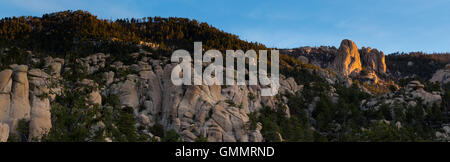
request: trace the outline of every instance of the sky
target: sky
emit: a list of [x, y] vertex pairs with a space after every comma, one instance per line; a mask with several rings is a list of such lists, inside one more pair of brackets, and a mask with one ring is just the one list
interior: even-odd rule
[[299, 0], [169, 0], [0, 0], [0, 17], [25, 16], [41, 16], [46, 13], [68, 10], [86, 10], [102, 19], [137, 18], [158, 16], [165, 17], [183, 17], [193, 19], [210, 24], [221, 30], [238, 35], [243, 40], [260, 42], [269, 47], [286, 48], [294, 48], [302, 46], [334, 46], [338, 47], [342, 39], [351, 39], [360, 47], [365, 46], [380, 49], [387, 54], [398, 51], [405, 52], [419, 51], [428, 52], [450, 52], [450, 0], [311, 0], [307, 1]]

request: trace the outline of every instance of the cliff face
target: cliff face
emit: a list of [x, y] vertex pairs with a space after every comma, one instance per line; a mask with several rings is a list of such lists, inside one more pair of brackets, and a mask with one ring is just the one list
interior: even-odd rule
[[437, 70], [433, 75], [431, 79], [429, 80], [432, 82], [439, 82], [443, 84], [445, 84], [449, 82], [450, 82], [450, 64], [447, 64], [444, 69]]
[[376, 50], [378, 49], [371, 49], [369, 46], [368, 48], [364, 47], [361, 50], [361, 59], [363, 67], [365, 67], [368, 69], [367, 70], [376, 72], [380, 74], [382, 74], [386, 73], [386, 67], [385, 58], [385, 54], [381, 51]]
[[[110, 71], [101, 72], [105, 86], [97, 88], [86, 88], [99, 86], [94, 80], [88, 79], [79, 80], [73, 85], [74, 89], [89, 90], [86, 106], [95, 105], [102, 105], [102, 96], [116, 95], [122, 108], [131, 107], [138, 126], [147, 129], [157, 123], [161, 124], [165, 130], [174, 129], [184, 141], [193, 141], [201, 137], [206, 137], [207, 141], [240, 142], [260, 142], [264, 140], [261, 134], [261, 124], [253, 130], [248, 127], [249, 118], [248, 114], [257, 111], [265, 106], [272, 107], [281, 104], [287, 106], [286, 115], [289, 116], [289, 111], [285, 100], [280, 100], [274, 97], [260, 97], [261, 86], [222, 86], [218, 85], [208, 86], [177, 86], [172, 84], [171, 73], [176, 64], [169, 63], [165, 60], [151, 59], [151, 52], [131, 53], [136, 59], [129, 65], [117, 60], [110, 65], [106, 63], [110, 56], [100, 53], [77, 59], [77, 64], [83, 66], [90, 75], [109, 68]], [[55, 95], [59, 95], [64, 86], [49, 86], [59, 79], [63, 79], [60, 75], [72, 69], [62, 69], [65, 60], [47, 57], [44, 69], [33, 68], [29, 71], [26, 65], [13, 65], [11, 69], [7, 69], [0, 72], [0, 106], [1, 140], [5, 141], [9, 132], [15, 133], [19, 120], [23, 119], [30, 122], [29, 139], [40, 139], [43, 135], [47, 134], [52, 127], [50, 109]], [[293, 93], [301, 89], [293, 79], [281, 77], [279, 93]], [[116, 73], [119, 71], [130, 71], [126, 75]], [[145, 131], [152, 137], [159, 138], [150, 133], [150, 129]]]
[[[0, 72], [0, 84], [2, 91], [0, 95], [0, 122], [8, 126], [8, 132], [15, 132], [18, 126], [18, 122], [23, 119], [30, 122], [29, 133], [29, 139], [40, 139], [45, 134], [49, 132], [51, 127], [50, 102], [52, 97], [48, 95], [50, 90], [49, 86], [51, 78], [56, 79], [56, 77], [47, 74], [39, 69], [34, 69], [28, 70], [28, 66], [24, 65], [10, 65], [11, 69], [7, 69]], [[3, 126], [3, 131], [6, 129]]]
[[360, 73], [358, 72], [362, 70], [362, 64], [360, 59], [360, 55], [358, 49], [358, 48], [354, 42], [350, 40], [344, 39], [341, 43], [339, 50], [334, 60], [332, 66], [331, 70], [332, 69], [336, 72], [345, 76], [347, 76], [353, 73], [355, 74]]
[[[176, 64], [165, 64], [164, 61], [148, 59], [145, 55], [137, 64], [125, 65], [118, 63], [113, 67], [118, 69], [135, 67], [138, 73], [127, 75], [124, 81], [110, 83], [102, 93], [106, 95], [113, 94], [117, 95], [122, 106], [128, 106], [133, 108], [135, 117], [139, 120], [138, 125], [152, 125], [156, 123], [161, 123], [166, 130], [173, 129], [177, 131], [185, 141], [193, 141], [201, 137], [206, 137], [208, 141], [215, 142], [234, 142], [238, 141], [245, 142], [258, 142], [263, 141], [260, 129], [250, 130], [246, 124], [249, 120], [248, 114], [258, 110], [265, 106], [274, 107], [276, 103], [285, 104], [273, 97], [264, 97], [260, 96], [261, 86], [224, 86], [216, 85], [208, 86], [204, 85], [196, 86], [179, 86], [173, 85], [170, 74]], [[284, 79], [282, 77], [280, 93], [298, 91], [299, 87], [292, 78]], [[113, 71], [105, 73], [105, 76], [114, 76]], [[120, 80], [120, 78], [112, 77], [112, 80]]]
[[[279, 96], [273, 97], [264, 97], [260, 95], [262, 87], [258, 86], [221, 86], [217, 85], [207, 86], [177, 86], [172, 84], [171, 73], [176, 64], [170, 63], [166, 57], [155, 58], [152, 53], [142, 51], [137, 53], [127, 54], [133, 58], [125, 59], [117, 59], [107, 54], [99, 53], [74, 60], [66, 60], [48, 57], [43, 60], [31, 59], [43, 63], [43, 67], [19, 65], [12, 65], [0, 72], [0, 141], [6, 141], [9, 134], [15, 133], [21, 118], [29, 122], [29, 140], [39, 139], [49, 132], [52, 127], [58, 128], [58, 123], [52, 116], [50, 109], [59, 108], [54, 103], [59, 104], [61, 97], [65, 94], [80, 91], [86, 91], [86, 100], [82, 107], [88, 109], [109, 108], [108, 101], [112, 100], [117, 101], [119, 110], [125, 110], [130, 108], [133, 121], [132, 125], [140, 129], [141, 133], [149, 136], [156, 140], [161, 140], [161, 135], [155, 134], [152, 127], [158, 124], [165, 131], [173, 130], [180, 135], [182, 140], [191, 142], [200, 138], [212, 142], [259, 142], [267, 140], [263, 136], [262, 129], [271, 127], [256, 121], [251, 127], [252, 113], [258, 114], [265, 106], [274, 109], [283, 107], [282, 115], [291, 119], [296, 116], [300, 107], [296, 107], [291, 103], [302, 99], [292, 98], [284, 94], [295, 94], [311, 97], [304, 104], [307, 117], [313, 121], [320, 120], [312, 116], [320, 100], [319, 94], [313, 93], [327, 91], [323, 95], [329, 96], [334, 108], [340, 109], [338, 102], [344, 93], [338, 92], [334, 86], [343, 85], [350, 87], [351, 82], [348, 76], [338, 75], [321, 68], [307, 69], [307, 72], [323, 79], [323, 84], [330, 84], [323, 90], [311, 88], [320, 82], [297, 82], [303, 84], [299, 86], [294, 78], [281, 75]], [[424, 85], [416, 80], [405, 86], [405, 90], [388, 93], [380, 97], [374, 97], [362, 100], [358, 110], [372, 110], [387, 104], [392, 107], [396, 103], [410, 106], [419, 105], [428, 105], [441, 104], [444, 100], [438, 92], [428, 92], [424, 90]], [[340, 66], [343, 73], [356, 74], [366, 66], [370, 72], [365, 76], [377, 77], [375, 73], [381, 73], [385, 70], [379, 67], [377, 60], [383, 62], [380, 53], [369, 50], [355, 51], [356, 45], [350, 41], [345, 41], [339, 50], [338, 58], [330, 66]], [[89, 131], [94, 132], [100, 130], [108, 129], [107, 122], [99, 121], [95, 127], [89, 127]], [[75, 70], [84, 69], [88, 75], [81, 78], [71, 76]], [[104, 133], [104, 141], [118, 141], [111, 135]], [[355, 61], [359, 53], [361, 57], [359, 63]], [[75, 69], [74, 63], [82, 67]], [[96, 114], [94, 118], [103, 114]], [[354, 88], [350, 93], [355, 93]]]

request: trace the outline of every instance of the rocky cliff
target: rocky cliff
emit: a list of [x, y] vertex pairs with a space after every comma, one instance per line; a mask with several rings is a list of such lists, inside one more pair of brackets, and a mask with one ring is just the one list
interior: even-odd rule
[[359, 73], [362, 69], [362, 65], [358, 48], [354, 42], [346, 39], [342, 41], [340, 47], [339, 46], [339, 51], [336, 56], [333, 62], [331, 69], [332, 69], [338, 73], [347, 76], [353, 73], [355, 75]]
[[[111, 127], [119, 127], [120, 121], [112, 125], [104, 117], [102, 111], [107, 111], [109, 102], [117, 102], [121, 110], [131, 109], [132, 125], [138, 128], [140, 134], [144, 134], [156, 141], [162, 141], [163, 133], [154, 132], [159, 124], [163, 132], [173, 130], [179, 135], [182, 141], [195, 141], [202, 139], [212, 142], [253, 142], [293, 140], [284, 130], [290, 127], [270, 130], [274, 127], [263, 118], [272, 115], [281, 115], [284, 120], [311, 122], [304, 130], [331, 133], [340, 126], [333, 118], [327, 121], [326, 116], [348, 109], [349, 105], [361, 114], [368, 114], [367, 120], [372, 119], [372, 111], [381, 112], [385, 104], [393, 110], [398, 104], [405, 105], [405, 113], [419, 106], [421, 110], [428, 111], [435, 105], [446, 105], [445, 97], [441, 91], [426, 91], [425, 85], [417, 81], [413, 81], [398, 90], [380, 95], [364, 96], [369, 87], [352, 84], [351, 76], [337, 75], [332, 71], [318, 67], [301, 65], [300, 74], [293, 68], [288, 77], [281, 75], [279, 95], [272, 97], [264, 97], [260, 95], [262, 86], [222, 86], [218, 85], [184, 86], [177, 86], [172, 83], [170, 75], [176, 64], [170, 63], [166, 57], [155, 58], [155, 54], [142, 50], [128, 55], [128, 59], [118, 59], [108, 54], [99, 53], [71, 60], [48, 57], [41, 59], [32, 58], [33, 64], [27, 65], [11, 65], [0, 72], [0, 141], [6, 141], [10, 136], [17, 133], [21, 121], [29, 122], [27, 141], [39, 141], [49, 133], [61, 119], [51, 113], [56, 108], [65, 111], [73, 106], [80, 106], [90, 110], [101, 109], [92, 116], [92, 120], [88, 120], [91, 126], [86, 126], [93, 135], [98, 131], [104, 131], [101, 141], [118, 141], [106, 131]], [[330, 67], [341, 67], [340, 74], [361, 74], [362, 67], [367, 66], [370, 75], [381, 74], [386, 70], [378, 65], [383, 63], [382, 52], [363, 48], [361, 55], [352, 41], [344, 41]], [[71, 105], [64, 97], [73, 93], [77, 95], [79, 91], [87, 94], [86, 100]], [[316, 130], [325, 122], [337, 128]], [[325, 114], [316, 115], [327, 108], [333, 109]], [[439, 139], [447, 139], [448, 134], [440, 133]], [[270, 110], [273, 114], [261, 115]], [[443, 80], [438, 73], [438, 81]], [[60, 107], [65, 104], [70, 107]]]
[[[286, 104], [274, 97], [260, 97], [261, 86], [222, 86], [218, 85], [208, 86], [174, 86], [170, 78], [171, 72], [175, 64], [169, 63], [165, 60], [159, 60], [151, 59], [151, 52], [131, 53], [135, 61], [128, 65], [116, 60], [111, 66], [105, 63], [112, 58], [108, 55], [100, 53], [77, 59], [77, 63], [85, 68], [88, 74], [92, 74], [104, 71], [101, 80], [106, 84], [100, 87], [96, 81], [89, 79], [80, 80], [74, 86], [79, 90], [85, 89], [89, 91], [89, 96], [87, 100], [87, 105], [102, 105], [102, 96], [117, 95], [122, 108], [129, 107], [134, 110], [134, 117], [137, 121], [136, 125], [148, 128], [157, 123], [161, 124], [165, 130], [173, 129], [181, 136], [184, 141], [193, 141], [203, 136], [209, 141], [223, 142], [249, 141], [258, 142], [263, 141], [260, 126], [256, 129], [250, 129], [247, 124], [249, 120], [248, 114], [257, 111], [265, 106], [274, 108], [276, 104]], [[29, 139], [38, 140], [50, 130], [52, 126], [51, 121], [50, 106], [55, 96], [61, 94], [61, 89], [66, 88], [56, 83], [61, 79], [61, 74], [73, 70], [67, 67], [63, 69], [65, 60], [56, 58], [46, 57], [44, 69], [33, 68], [29, 70], [26, 65], [12, 65], [11, 69], [7, 69], [0, 72], [0, 87], [1, 91], [0, 98], [1, 103], [0, 120], [2, 133], [0, 136], [3, 141], [7, 138], [8, 132], [16, 132], [18, 121], [23, 119], [30, 122], [29, 133]], [[293, 79], [281, 77], [280, 93], [293, 93], [301, 89]], [[127, 70], [128, 74], [116, 74]], [[151, 137], [160, 138], [155, 136], [146, 130]]]
[[[320, 46], [322, 47], [302, 47], [294, 49], [286, 50], [281, 50], [282, 53], [291, 55], [297, 58], [300, 62], [307, 64], [311, 64], [325, 68], [329, 69], [337, 73], [345, 76], [358, 77], [366, 77], [374, 78], [378, 79], [377, 75], [381, 75], [385, 74], [387, 70], [385, 60], [385, 54], [381, 51], [367, 47], [363, 47], [360, 49], [358, 49], [357, 45], [351, 40], [346, 39], [341, 42], [339, 49], [332, 47]], [[364, 76], [360, 76], [360, 71], [364, 70], [365, 72]]]
[[[16, 132], [17, 126], [19, 121], [22, 120], [29, 122], [29, 138], [30, 140], [34, 138], [38, 140], [50, 131], [51, 125], [50, 103], [60, 91], [60, 87], [56, 86], [57, 80], [61, 79], [60, 75], [61, 69], [64, 63], [62, 59], [53, 59], [49, 57], [45, 59], [45, 60], [43, 69], [34, 68], [30, 69], [27, 65], [9, 65], [10, 69], [6, 69], [0, 72], [0, 87], [1, 91], [0, 96], [0, 123], [8, 124], [9, 132]], [[50, 74], [45, 73], [46, 70]]]
[[432, 82], [439, 82], [443, 84], [445, 84], [449, 82], [450, 82], [450, 64], [447, 64], [444, 69], [437, 70], [433, 75], [431, 79], [429, 80]]
[[367, 68], [367, 70], [372, 71], [373, 71], [379, 74], [383, 74], [386, 73], [386, 66], [385, 59], [385, 55], [383, 52], [376, 49], [372, 49], [369, 47], [363, 47], [361, 50], [360, 54], [361, 56], [362, 66]]
[[[359, 48], [352, 40], [343, 40], [339, 48], [327, 46], [298, 48], [281, 50], [280, 60], [280, 93], [273, 97], [260, 96], [261, 86], [177, 86], [172, 84], [170, 76], [175, 65], [167, 59], [175, 49], [192, 49], [192, 40], [203, 41], [205, 50], [211, 49], [226, 50], [230, 49], [255, 50], [266, 50], [265, 45], [242, 40], [237, 36], [203, 23], [183, 18], [173, 18], [147, 17], [147, 21], [123, 20], [112, 21], [99, 19], [86, 11], [66, 11], [35, 17], [16, 17], [1, 19], [0, 50], [0, 141], [88, 141], [111, 142], [190, 141], [243, 141], [450, 141], [449, 115], [450, 91], [448, 84], [448, 67], [444, 68], [450, 61], [449, 55], [405, 54], [383, 56], [383, 52], [367, 47]], [[424, 80], [437, 81], [443, 84], [432, 84]]]

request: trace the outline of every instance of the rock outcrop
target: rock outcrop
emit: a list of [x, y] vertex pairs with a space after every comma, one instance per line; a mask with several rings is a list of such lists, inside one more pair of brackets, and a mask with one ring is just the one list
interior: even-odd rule
[[11, 97], [10, 96], [12, 84], [12, 77], [13, 71], [9, 69], [8, 69], [0, 72], [0, 122], [7, 122], [8, 119], [9, 121], [10, 107], [10, 101]]
[[[333, 71], [334, 73], [342, 75], [344, 77], [350, 77], [353, 79], [359, 79], [364, 82], [368, 81], [368, 83], [375, 84], [379, 83], [379, 75], [386, 74], [385, 54], [381, 51], [368, 47], [364, 47], [359, 50], [357, 46], [353, 41], [346, 39], [342, 41], [339, 49], [332, 47], [323, 46], [317, 47], [309, 47], [309, 46], [292, 49], [287, 49], [281, 50], [281, 53], [287, 54], [295, 57], [304, 64], [309, 64]], [[364, 70], [364, 74], [359, 72]]]
[[50, 91], [48, 87], [50, 83], [48, 78], [52, 77], [39, 69], [31, 69], [28, 73], [29, 80], [30, 86], [30, 90], [29, 94], [30, 94], [31, 109], [30, 126], [29, 139], [33, 139], [40, 140], [41, 137], [49, 132], [52, 126], [51, 122], [50, 103], [49, 95]]
[[90, 91], [89, 95], [87, 99], [87, 105], [100, 105], [102, 104], [102, 100], [101, 95], [98, 88], [98, 84], [93, 81], [94, 80], [87, 79], [83, 79], [82, 81], [77, 83], [77, 87], [78, 85], [79, 89], [88, 88], [90, 89]]
[[368, 71], [373, 71], [377, 73], [382, 74], [386, 73], [386, 67], [385, 58], [385, 54], [381, 51], [376, 50], [378, 49], [371, 49], [370, 47], [366, 48], [364, 46], [361, 50], [361, 59], [363, 67], [366, 67]]
[[[134, 115], [138, 122], [138, 126], [146, 128], [150, 127], [157, 123], [161, 124], [166, 131], [172, 129], [179, 133], [183, 141], [195, 141], [197, 138], [204, 137], [209, 141], [214, 142], [224, 141], [229, 142], [234, 142], [238, 141], [245, 142], [249, 141], [256, 142], [264, 141], [261, 134], [261, 125], [254, 130], [249, 130], [247, 125], [249, 118], [247, 114], [257, 111], [265, 106], [274, 107], [278, 104], [284, 104], [287, 108], [286, 115], [290, 116], [288, 108], [284, 100], [280, 101], [274, 97], [264, 97], [260, 96], [261, 86], [240, 86], [200, 85], [178, 86], [174, 85], [171, 80], [171, 72], [176, 64], [162, 64], [162, 60], [154, 60], [147, 57], [148, 53], [134, 53], [132, 57], [140, 59], [135, 60], [136, 64], [127, 65], [122, 63], [117, 62], [110, 66], [117, 69], [132, 69], [133, 73], [125, 75], [114, 75], [114, 72], [104, 72], [103, 79], [107, 82], [107, 86], [100, 92], [106, 96], [113, 94], [117, 95], [122, 107], [130, 107], [134, 109]], [[280, 79], [280, 93], [294, 93], [302, 87], [298, 85], [293, 78], [286, 78], [282, 76]]]
[[11, 102], [11, 113], [10, 111], [11, 116], [11, 120], [13, 124], [12, 128], [15, 128], [15, 125], [17, 121], [21, 119], [26, 119], [27, 121], [30, 117], [30, 111], [31, 109], [29, 99], [29, 84], [27, 75], [28, 67], [25, 65], [19, 65], [15, 67], [14, 66], [13, 81], [12, 87]]
[[393, 107], [397, 104], [407, 105], [407, 107], [415, 107], [420, 100], [425, 107], [430, 107], [434, 104], [440, 105], [442, 101], [442, 97], [439, 94], [439, 92], [433, 92], [431, 93], [424, 90], [424, 85], [417, 81], [410, 81], [405, 88], [399, 91], [388, 93], [371, 99], [368, 101], [362, 101], [361, 109], [365, 110], [369, 108], [373, 108], [377, 109], [384, 104], [389, 105], [389, 107]]
[[[8, 133], [17, 133], [16, 129], [20, 120], [24, 120], [29, 121], [29, 140], [38, 140], [52, 128], [51, 122], [50, 103], [60, 88], [56, 87], [49, 87], [52, 83], [52, 79], [55, 80], [59, 79], [62, 66], [65, 63], [63, 59], [47, 57], [44, 64], [44, 68], [52, 73], [49, 75], [43, 70], [35, 68], [28, 70], [28, 66], [24, 65], [10, 65], [10, 69], [6, 69], [0, 72], [0, 122], [4, 126], [0, 129], [5, 129], [5, 124], [7, 125]], [[3, 138], [7, 138], [9, 136], [0, 136]]]
[[450, 64], [447, 64], [444, 69], [437, 70], [434, 74], [430, 80], [432, 82], [439, 82], [443, 84], [445, 84], [449, 82], [450, 82]]
[[440, 97], [439, 92], [436, 92], [430, 93], [424, 90], [424, 85], [422, 84], [418, 81], [411, 81], [406, 87], [405, 89], [407, 93], [409, 93], [412, 98], [420, 98], [425, 105], [431, 105], [435, 103], [436, 103], [439, 105], [442, 100], [441, 95]]
[[0, 142], [6, 142], [9, 136], [9, 126], [6, 124], [0, 122]]
[[349, 76], [353, 73], [358, 73], [362, 70], [362, 66], [359, 53], [358, 48], [354, 42], [350, 40], [344, 39], [341, 43], [339, 50], [334, 60], [332, 65], [332, 69], [336, 72], [345, 76]]

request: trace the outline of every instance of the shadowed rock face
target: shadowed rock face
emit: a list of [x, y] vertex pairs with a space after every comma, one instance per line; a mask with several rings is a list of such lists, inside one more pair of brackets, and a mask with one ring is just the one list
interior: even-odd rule
[[364, 46], [361, 50], [361, 59], [363, 67], [365, 67], [368, 69], [367, 70], [376, 72], [380, 74], [386, 73], [386, 67], [385, 58], [385, 54], [381, 51], [376, 50], [378, 49], [371, 49], [370, 47], [366, 48]]
[[[51, 120], [50, 105], [50, 101], [49, 97], [39, 97], [49, 93], [49, 88], [47, 87], [50, 76], [44, 72], [39, 69], [31, 69], [28, 73], [29, 83], [30, 87], [29, 91], [30, 97], [30, 104], [31, 108], [30, 117], [30, 135], [29, 133], [30, 139], [35, 138], [40, 139], [43, 135], [48, 133], [52, 127]], [[59, 73], [55, 73], [55, 75], [59, 75]]]
[[0, 142], [6, 142], [8, 138], [9, 134], [9, 126], [6, 124], [0, 122]]
[[439, 82], [443, 84], [445, 84], [449, 82], [450, 82], [450, 64], [447, 64], [444, 69], [437, 70], [434, 74], [430, 80], [432, 82]]
[[11, 78], [13, 71], [9, 69], [8, 69], [0, 72], [0, 122], [9, 119], [10, 107], [10, 95], [12, 84], [12, 78]]
[[12, 89], [11, 102], [11, 116], [13, 120], [28, 119], [29, 119], [30, 115], [29, 93], [29, 85], [28, 81], [27, 74], [28, 67], [24, 65], [20, 65], [14, 68], [13, 79]]
[[[58, 92], [58, 87], [49, 87], [51, 79], [56, 80], [59, 78], [61, 70], [61, 66], [51, 67], [50, 65], [54, 64], [57, 60], [59, 64], [63, 64], [64, 60], [60, 59], [51, 60], [47, 59], [45, 63], [48, 68], [52, 71], [52, 75], [47, 74], [43, 70], [34, 68], [29, 70], [28, 66], [24, 65], [11, 65], [10, 69], [6, 69], [0, 72], [0, 125], [3, 124], [0, 129], [0, 134], [4, 134], [8, 128], [8, 133], [16, 133], [18, 121], [24, 119], [30, 121], [29, 130], [29, 139], [35, 139], [39, 140], [41, 137], [49, 132], [52, 126], [51, 122], [50, 103], [52, 96], [50, 93], [50, 88], [54, 92]], [[8, 138], [8, 136], [0, 135], [0, 141]]]
[[[105, 72], [103, 76], [107, 85], [99, 91], [106, 96], [113, 95], [117, 96], [122, 107], [129, 107], [133, 108], [137, 126], [142, 126], [146, 127], [151, 126], [157, 123], [161, 124], [165, 130], [174, 129], [181, 136], [183, 140], [191, 142], [200, 137], [205, 137], [210, 141], [245, 142], [249, 141], [254, 142], [259, 142], [264, 140], [261, 134], [261, 128], [253, 130], [247, 129], [247, 122], [250, 120], [247, 114], [258, 110], [265, 106], [273, 107], [278, 103], [283, 102], [274, 97], [264, 97], [260, 96], [261, 90], [261, 86], [227, 86], [213, 85], [209, 86], [205, 85], [175, 86], [171, 80], [171, 72], [176, 64], [164, 63], [160, 60], [154, 60], [149, 58], [146, 53], [137, 53], [133, 55], [141, 55], [140, 60], [135, 60], [136, 62], [129, 65], [117, 62], [112, 65], [111, 68], [122, 69], [134, 68], [134, 72], [130, 73], [125, 76], [114, 75], [112, 71]], [[297, 84], [293, 78], [283, 78], [279, 79], [281, 84], [280, 93], [293, 93], [301, 89]], [[85, 58], [81, 58], [79, 63], [85, 66], [90, 66], [86, 69], [92, 69], [91, 73], [97, 72], [98, 68], [92, 68], [93, 65], [88, 64], [85, 62], [94, 62], [95, 57], [90, 56]], [[254, 96], [251, 98], [247, 97], [250, 95]], [[107, 55], [104, 59], [108, 59]]]
[[342, 74], [346, 76], [347, 76], [353, 73], [358, 73], [362, 70], [362, 66], [359, 53], [358, 48], [354, 42], [350, 40], [346, 39], [341, 42], [341, 44], [339, 50], [334, 61], [333, 60], [332, 69], [336, 72]]

